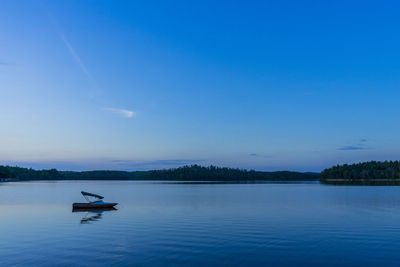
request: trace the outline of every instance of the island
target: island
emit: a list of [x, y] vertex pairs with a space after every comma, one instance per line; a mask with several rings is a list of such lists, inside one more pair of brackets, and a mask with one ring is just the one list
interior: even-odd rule
[[40, 180], [142, 180], [187, 181], [228, 181], [232, 182], [251, 181], [310, 181], [308, 180], [318, 181], [319, 173], [307, 172], [281, 171], [269, 172], [231, 168], [211, 166], [206, 167], [197, 165], [191, 165], [171, 169], [140, 171], [120, 171], [108, 170], [86, 171], [59, 171], [55, 169], [43, 170], [35, 170], [31, 168], [25, 168], [9, 166], [0, 166], [0, 180], [17, 180], [21, 181]]
[[320, 182], [324, 184], [345, 185], [400, 185], [400, 161], [386, 161], [382, 162], [372, 161], [348, 165], [348, 164], [339, 165], [323, 170], [320, 174]]

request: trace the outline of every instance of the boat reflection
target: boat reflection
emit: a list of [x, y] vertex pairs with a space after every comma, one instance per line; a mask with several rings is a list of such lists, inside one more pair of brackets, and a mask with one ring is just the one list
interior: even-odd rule
[[83, 224], [88, 224], [93, 222], [98, 221], [102, 218], [104, 212], [110, 211], [113, 210], [118, 210], [114, 208], [111, 209], [107, 209], [87, 210], [81, 210], [83, 209], [77, 210], [73, 210], [73, 212], [85, 212], [84, 216], [81, 219], [80, 223]]

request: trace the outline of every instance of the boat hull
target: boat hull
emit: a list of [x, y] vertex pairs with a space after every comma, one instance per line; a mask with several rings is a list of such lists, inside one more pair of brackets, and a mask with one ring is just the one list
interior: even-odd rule
[[72, 207], [74, 211], [75, 210], [100, 210], [111, 209], [115, 209], [115, 206], [119, 203], [104, 203], [100, 204], [84, 203], [73, 203]]

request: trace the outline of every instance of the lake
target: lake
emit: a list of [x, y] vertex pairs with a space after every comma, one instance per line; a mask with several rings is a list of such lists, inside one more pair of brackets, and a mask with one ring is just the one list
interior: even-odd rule
[[[20, 265], [39, 266], [107, 266], [124, 265], [147, 266], [170, 265], [201, 266], [225, 265], [234, 266], [265, 265], [275, 266], [346, 265], [400, 265], [400, 187], [327, 186], [312, 182], [308, 183], [218, 184], [124, 181], [61, 181], [57, 182], [13, 182], [0, 184], [0, 266]], [[84, 201], [80, 194], [81, 190], [105, 195], [105, 201], [120, 202], [115, 211], [93, 212], [72, 212], [72, 203]]]

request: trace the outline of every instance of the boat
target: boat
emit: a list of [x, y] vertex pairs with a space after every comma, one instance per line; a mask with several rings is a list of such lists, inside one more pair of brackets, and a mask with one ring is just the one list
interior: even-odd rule
[[[104, 202], [103, 199], [104, 197], [99, 195], [83, 191], [81, 191], [81, 193], [88, 202], [86, 203], [72, 203], [73, 211], [80, 210], [100, 210], [115, 209], [115, 206], [119, 203], [112, 203]], [[94, 197], [94, 200], [89, 199]]]

